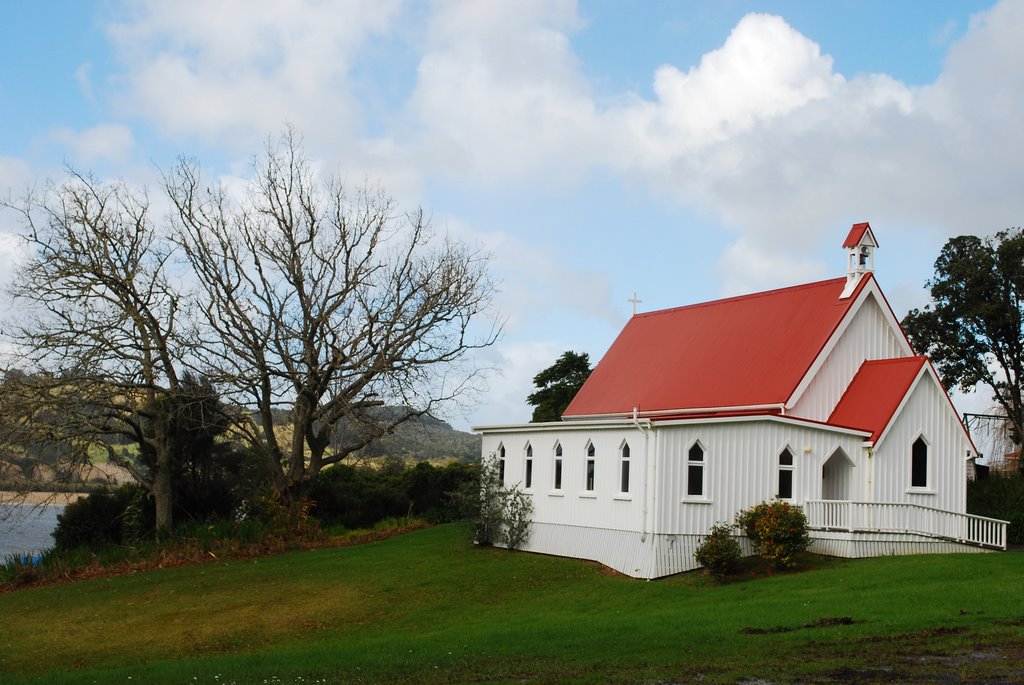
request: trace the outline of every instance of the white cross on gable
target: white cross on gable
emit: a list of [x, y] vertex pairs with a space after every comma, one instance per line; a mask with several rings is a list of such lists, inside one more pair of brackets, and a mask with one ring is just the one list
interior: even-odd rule
[[643, 301], [637, 297], [637, 293], [634, 291], [633, 295], [627, 301], [632, 303], [633, 306], [632, 313], [634, 317], [637, 313], [637, 304]]

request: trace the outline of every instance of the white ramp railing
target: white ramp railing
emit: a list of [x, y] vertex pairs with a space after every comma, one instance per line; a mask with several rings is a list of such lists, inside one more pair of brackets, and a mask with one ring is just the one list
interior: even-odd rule
[[809, 528], [830, 531], [903, 533], [910, 533], [1005, 550], [1006, 546], [1008, 521], [954, 512], [908, 503], [865, 502], [841, 500], [813, 500], [804, 502]]

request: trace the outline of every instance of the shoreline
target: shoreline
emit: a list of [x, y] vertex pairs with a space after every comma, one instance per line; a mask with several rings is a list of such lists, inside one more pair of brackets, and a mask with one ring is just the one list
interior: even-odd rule
[[19, 492], [15, 491], [0, 491], [0, 504], [52, 505], [65, 506], [70, 503], [87, 496], [88, 493], [40, 491]]

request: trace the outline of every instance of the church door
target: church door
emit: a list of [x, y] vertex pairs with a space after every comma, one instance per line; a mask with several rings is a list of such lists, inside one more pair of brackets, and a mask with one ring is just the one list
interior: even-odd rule
[[837, 448], [822, 467], [822, 500], [848, 500], [850, 496], [854, 465], [842, 448]]

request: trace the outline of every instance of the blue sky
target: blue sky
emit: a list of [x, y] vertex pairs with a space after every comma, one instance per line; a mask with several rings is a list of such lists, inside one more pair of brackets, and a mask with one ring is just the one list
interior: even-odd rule
[[[880, 242], [876, 273], [898, 316], [928, 300], [924, 285], [945, 239], [963, 233], [987, 234], [1021, 222], [1024, 90], [1024, 3], [1018, 2], [534, 2], [267, 1], [79, 2], [12, 3], [0, 28], [0, 192], [18, 194], [29, 184], [60, 176], [64, 164], [151, 187], [178, 155], [196, 155], [212, 173], [236, 180], [267, 136], [290, 123], [304, 133], [308, 154], [355, 183], [380, 181], [404, 207], [424, 206], [436, 227], [491, 250], [501, 292], [496, 304], [508, 321], [505, 336], [479, 363], [496, 368], [488, 390], [470, 410], [447, 417], [459, 426], [526, 421], [532, 376], [568, 348], [600, 358], [630, 313], [629, 296], [636, 290], [645, 311], [844, 274], [843, 238], [852, 222], [870, 220]], [[14, 216], [0, 213], [0, 278], [9, 278], [16, 258]], [[963, 409], [984, 409], [984, 396], [956, 398]]]

